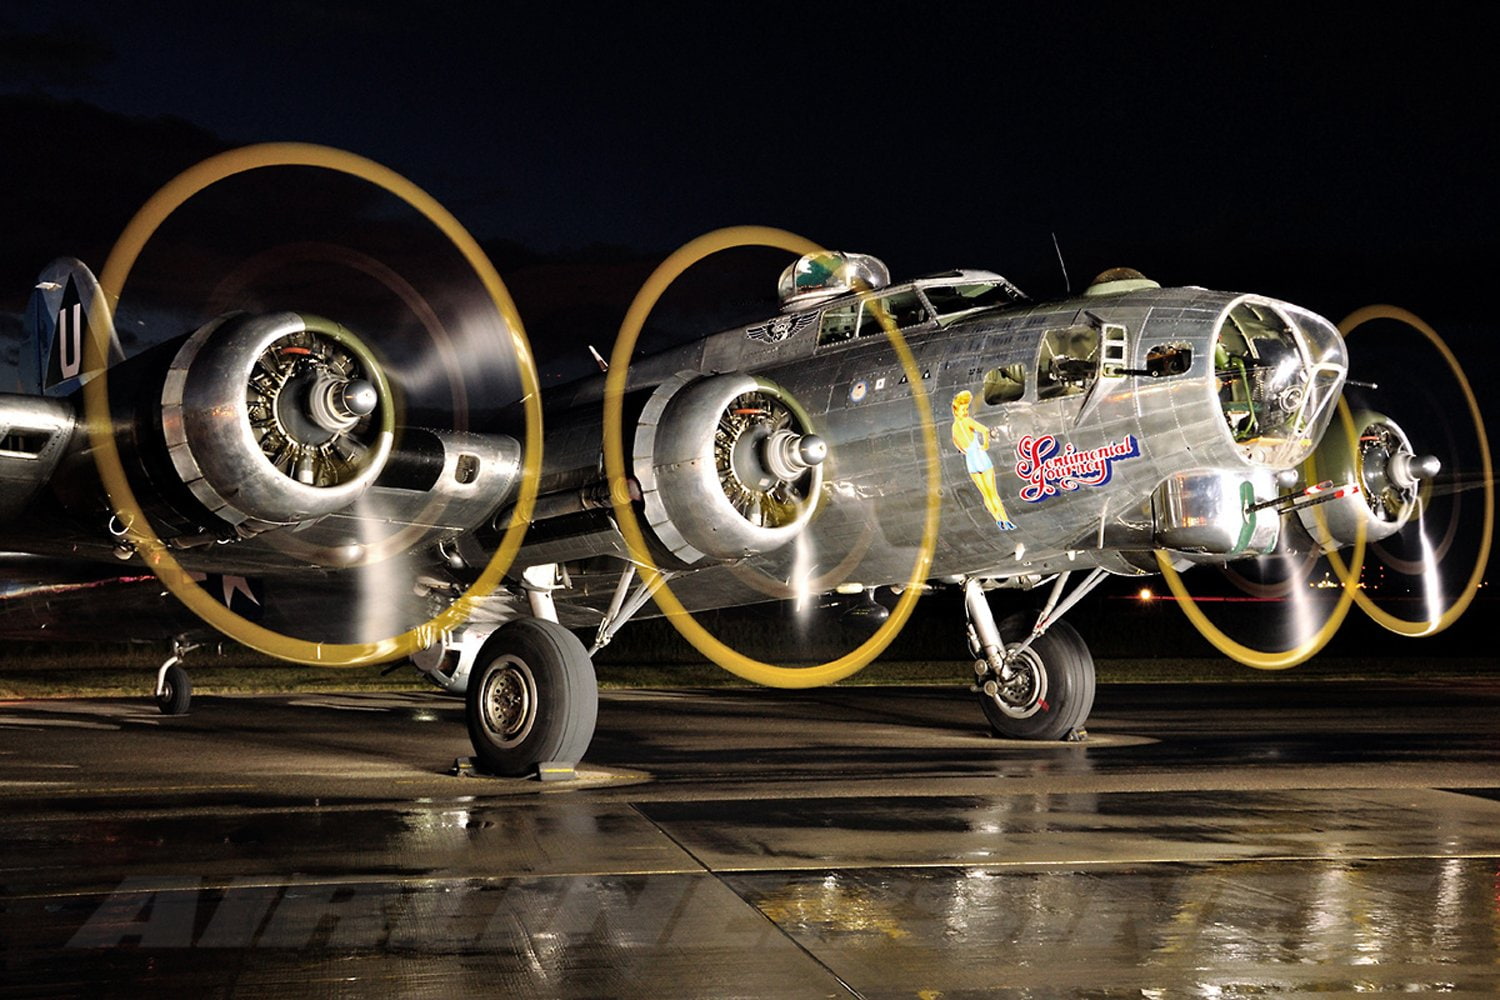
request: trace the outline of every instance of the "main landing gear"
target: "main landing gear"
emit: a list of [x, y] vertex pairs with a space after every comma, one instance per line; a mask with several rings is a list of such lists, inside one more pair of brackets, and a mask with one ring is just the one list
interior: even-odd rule
[[1068, 574], [1061, 575], [1042, 614], [1023, 613], [1012, 615], [997, 625], [979, 581], [971, 578], [964, 585], [969, 640], [976, 676], [975, 690], [989, 725], [996, 736], [1013, 739], [1074, 741], [1082, 739], [1096, 689], [1092, 655], [1076, 631], [1057, 618], [1104, 579], [1105, 573], [1096, 570], [1059, 606], [1058, 600]]
[[491, 775], [516, 776], [531, 774], [551, 764], [574, 766], [587, 750], [595, 728], [598, 704], [597, 685], [591, 661], [579, 638], [555, 622], [537, 617], [514, 620], [495, 630], [482, 644], [470, 672], [465, 693], [467, 725], [478, 764]]

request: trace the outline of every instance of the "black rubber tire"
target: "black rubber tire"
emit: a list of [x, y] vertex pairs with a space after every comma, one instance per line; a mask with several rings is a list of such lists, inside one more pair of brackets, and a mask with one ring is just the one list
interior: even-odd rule
[[192, 687], [189, 676], [183, 668], [175, 664], [166, 669], [162, 693], [156, 696], [156, 702], [159, 709], [165, 715], [182, 715], [187, 713], [191, 703]]
[[[581, 641], [561, 625], [546, 620], [527, 618], [510, 622], [495, 631], [482, 645], [466, 687], [466, 721], [478, 766], [490, 774], [521, 777], [535, 772], [538, 764], [549, 762], [576, 765], [588, 749], [596, 725], [598, 704], [597, 683], [592, 663]], [[508, 689], [512, 696], [508, 703], [502, 696]]]
[[[981, 706], [994, 734], [1004, 738], [1045, 741], [1073, 739], [1083, 729], [1093, 703], [1095, 691], [1095, 674], [1093, 660], [1085, 642], [1067, 622], [1056, 622], [1029, 647], [1040, 659], [1047, 678], [1046, 707], [1027, 718], [1019, 719], [1004, 714], [989, 696], [980, 693]], [[1029, 635], [1036, 614], [1027, 612], [1010, 616], [998, 625], [1001, 636], [1007, 645], [1020, 641]]]

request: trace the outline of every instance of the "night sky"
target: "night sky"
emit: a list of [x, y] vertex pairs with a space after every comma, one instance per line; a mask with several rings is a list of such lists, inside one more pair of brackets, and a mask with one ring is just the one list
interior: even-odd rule
[[[177, 171], [226, 147], [281, 139], [343, 147], [392, 167], [437, 197], [485, 244], [513, 292], [543, 363], [582, 371], [584, 342], [606, 349], [632, 295], [651, 268], [678, 245], [717, 226], [749, 223], [787, 228], [828, 246], [877, 254], [898, 278], [962, 265], [1000, 270], [1038, 299], [1064, 293], [1054, 234], [1075, 292], [1101, 269], [1128, 264], [1163, 282], [1266, 292], [1334, 318], [1373, 301], [1413, 308], [1448, 335], [1471, 377], [1484, 375], [1495, 323], [1487, 309], [1497, 255], [1496, 6], [1431, 7], [1391, 20], [1366, 7], [1278, 8], [1274, 5], [475, 4], [362, 8], [314, 0], [219, 5], [80, 1], [64, 5], [0, 4], [0, 334], [15, 338], [24, 299], [41, 265], [73, 253], [97, 268], [134, 210]], [[698, 293], [657, 319], [679, 338], [771, 312], [782, 254], [745, 254], [699, 276]], [[245, 196], [267, 198], [249, 216], [316, 215], [342, 203], [289, 172]], [[201, 271], [222, 267], [237, 245], [224, 235], [217, 255], [198, 253]], [[365, 206], [378, 229], [388, 209]], [[205, 222], [196, 247], [216, 239]]]
[[1041, 297], [1063, 291], [1051, 235], [1055, 232], [1076, 285], [1109, 265], [1130, 264], [1168, 283], [1251, 289], [1286, 296], [1333, 316], [1368, 301], [1391, 300], [1427, 312], [1470, 300], [1496, 259], [1494, 81], [1488, 47], [1500, 24], [1493, 7], [1385, 20], [1350, 10], [1308, 15], [1255, 8], [1243, 16], [1184, 6], [865, 5], [446, 4], [429, 12], [289, 0], [239, 5], [80, 3], [0, 6], [0, 167], [6, 207], [0, 238], [0, 293], [9, 304], [48, 258], [74, 252], [96, 266], [132, 210], [176, 170], [226, 145], [295, 139], [345, 148], [389, 165], [431, 192], [509, 265], [656, 259], [705, 230], [741, 222], [786, 227], [828, 245], [876, 253], [900, 276], [963, 265], [997, 269]]

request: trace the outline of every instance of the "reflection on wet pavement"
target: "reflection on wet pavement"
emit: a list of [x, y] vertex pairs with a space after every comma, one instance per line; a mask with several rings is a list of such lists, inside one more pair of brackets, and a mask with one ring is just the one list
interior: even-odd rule
[[1262, 858], [1370, 858], [1486, 855], [1500, 850], [1500, 803], [1440, 791], [1412, 790], [1317, 791], [1083, 794], [978, 798], [925, 797], [765, 803], [650, 803], [640, 808], [714, 870], [840, 866], [963, 864], [1020, 866], [1130, 862], [1240, 860]]
[[[764, 697], [678, 694], [607, 697], [596, 765], [634, 778], [559, 788], [443, 776], [463, 737], [455, 705], [418, 697], [293, 704], [284, 699], [210, 699], [187, 720], [140, 728], [113, 702], [0, 712], [0, 768], [0, 994], [413, 995], [800, 997], [1281, 997], [1397, 993], [1500, 994], [1500, 750], [1493, 728], [1498, 691], [1467, 691], [1462, 699], [1366, 687], [1341, 699], [1347, 713], [1296, 699], [1255, 712], [1227, 700], [1221, 710], [1190, 689], [1163, 689], [1135, 706], [1120, 697], [1093, 745], [1035, 748], [979, 739], [950, 718], [961, 700], [903, 691], [784, 697], [780, 722]], [[798, 757], [798, 732], [818, 733]]]
[[915, 996], [939, 983], [943, 996], [1228, 997], [1377, 992], [1493, 994], [1500, 980], [1497, 958], [1496, 865], [1492, 859], [1420, 859], [1375, 862], [1289, 861], [1033, 872], [938, 869], [885, 869], [729, 876], [727, 881], [865, 996]]

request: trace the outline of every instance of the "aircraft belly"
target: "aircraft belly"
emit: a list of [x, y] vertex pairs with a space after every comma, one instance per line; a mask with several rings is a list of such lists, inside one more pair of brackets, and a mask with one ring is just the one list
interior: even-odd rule
[[[27, 590], [10, 590], [0, 596], [0, 637], [37, 641], [157, 641], [165, 636], [188, 635], [205, 638], [219, 635], [177, 601], [163, 594], [155, 578], [144, 577], [124, 582], [107, 581], [71, 584], [69, 589], [40, 594], [36, 589], [49, 586], [30, 581]], [[122, 629], [123, 621], [129, 621], [129, 630]], [[108, 606], [109, 612], [101, 615], [101, 607]]]

